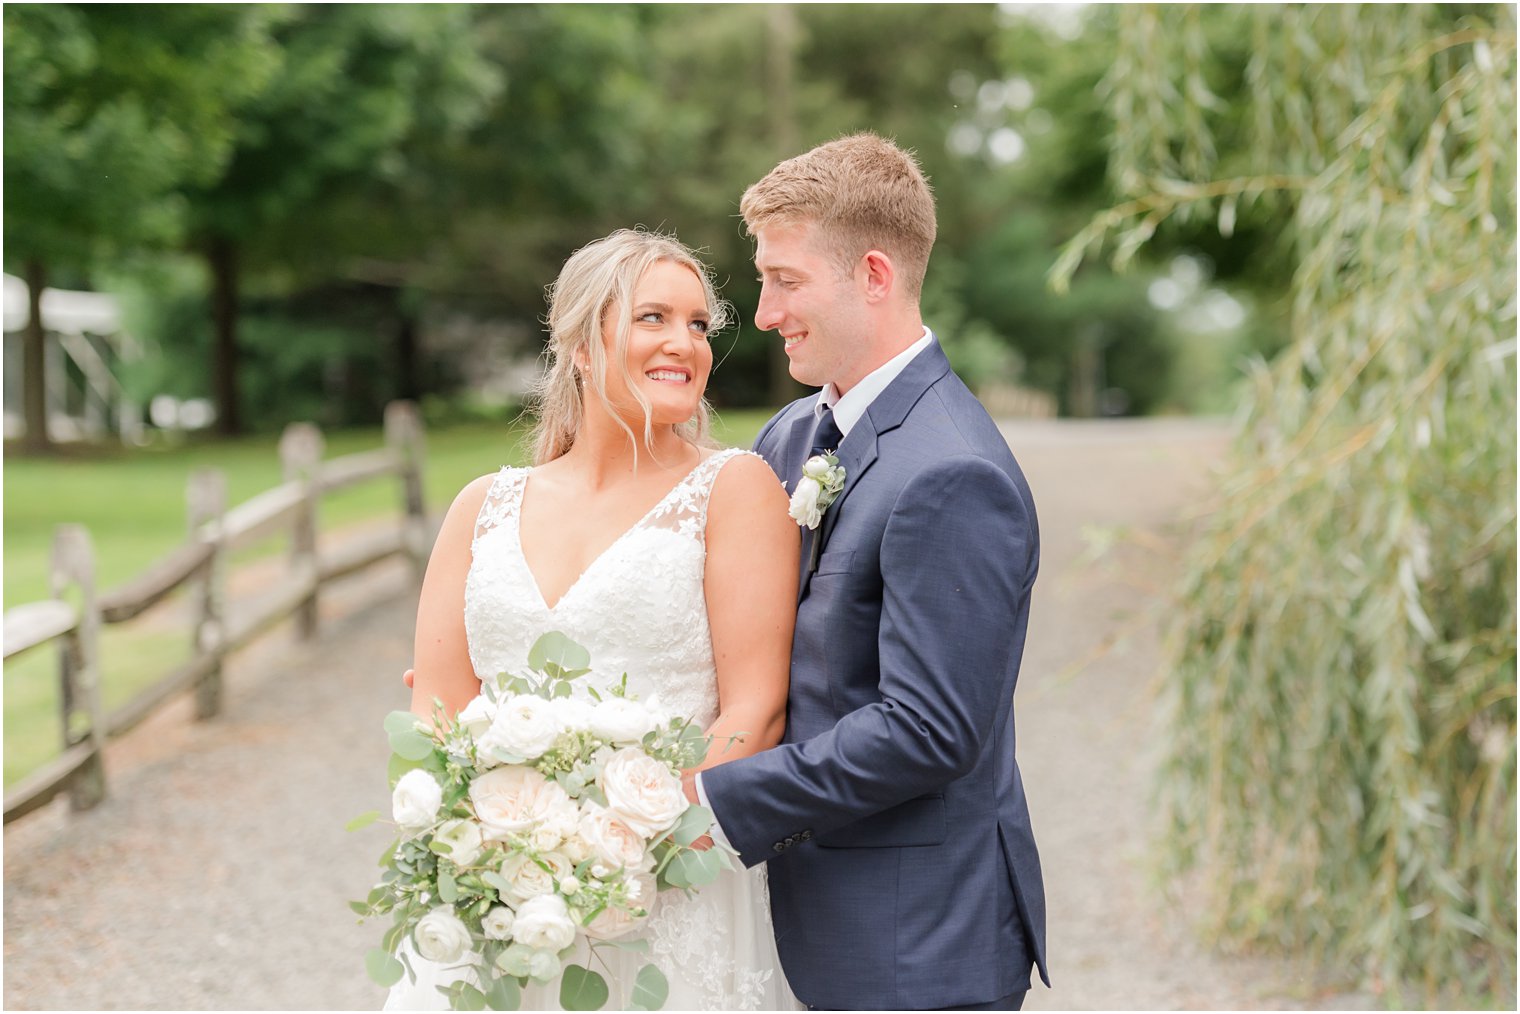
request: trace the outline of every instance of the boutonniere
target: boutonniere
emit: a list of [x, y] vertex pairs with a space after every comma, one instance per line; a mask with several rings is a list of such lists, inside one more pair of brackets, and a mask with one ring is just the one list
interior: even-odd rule
[[837, 497], [844, 485], [846, 474], [836, 455], [831, 452], [810, 457], [803, 465], [803, 475], [791, 497], [789, 515], [801, 526], [815, 531], [821, 522], [824, 513]]

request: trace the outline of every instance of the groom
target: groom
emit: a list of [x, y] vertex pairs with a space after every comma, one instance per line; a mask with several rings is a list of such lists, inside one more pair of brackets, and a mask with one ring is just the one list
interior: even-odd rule
[[1030, 489], [998, 429], [958, 377], [920, 316], [919, 297], [936, 229], [934, 198], [915, 160], [888, 140], [862, 133], [828, 143], [779, 165], [746, 192], [740, 205], [763, 283], [756, 325], [780, 333], [795, 379], [824, 389], [783, 409], [759, 434], [755, 446], [793, 491], [809, 456], [836, 448], [845, 483], [815, 531], [805, 531], [785, 740], [777, 748], [710, 768], [688, 789], [714, 809], [720, 830], [748, 867], [767, 860], [775, 935], [788, 982], [800, 1000], [816, 1008], [1019, 1009], [1036, 966], [1046, 983], [1043, 882], [1015, 754], [1014, 694], [1038, 562], [1038, 529]]

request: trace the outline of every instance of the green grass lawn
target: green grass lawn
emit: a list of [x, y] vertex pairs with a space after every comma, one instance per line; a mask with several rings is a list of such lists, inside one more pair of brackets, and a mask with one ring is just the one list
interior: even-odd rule
[[[90, 531], [95, 550], [98, 588], [107, 590], [133, 577], [186, 539], [185, 489], [189, 475], [199, 467], [218, 467], [226, 476], [229, 507], [282, 482], [275, 435], [166, 448], [112, 450], [47, 459], [7, 456], [4, 463], [4, 607], [47, 598], [50, 550], [54, 527], [61, 523], [81, 523]], [[4, 782], [7, 787], [61, 750], [55, 649], [42, 646], [4, 666]], [[472, 423], [427, 432], [424, 474], [428, 513], [439, 517], [463, 485], [506, 464], [523, 464], [526, 424]], [[108, 712], [188, 658], [189, 630], [154, 621], [164, 604], [130, 623], [104, 628], [100, 645], [103, 699]], [[401, 503], [400, 485], [395, 480], [376, 480], [323, 498], [318, 513], [324, 535], [369, 518], [397, 517]], [[714, 436], [723, 444], [747, 446], [770, 413], [767, 409], [726, 412], [715, 421]], [[384, 434], [377, 428], [327, 434], [327, 458], [381, 447]], [[238, 559], [285, 552], [286, 540], [276, 535]]]

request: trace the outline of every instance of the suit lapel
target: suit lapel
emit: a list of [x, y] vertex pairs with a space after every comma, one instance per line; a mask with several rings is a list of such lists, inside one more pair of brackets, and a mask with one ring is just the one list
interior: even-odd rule
[[[850, 494], [878, 458], [878, 437], [902, 425], [910, 411], [932, 384], [950, 370], [948, 361], [937, 342], [931, 342], [872, 402], [866, 413], [844, 438], [837, 452], [840, 464], [845, 470], [845, 486], [826, 511], [818, 531], [804, 534], [821, 540], [824, 547]], [[813, 418], [810, 412], [806, 417], [808, 427], [787, 489], [793, 489], [810, 445]], [[805, 536], [799, 584], [799, 601], [807, 592], [812, 574], [808, 566], [811, 546], [809, 538]]]

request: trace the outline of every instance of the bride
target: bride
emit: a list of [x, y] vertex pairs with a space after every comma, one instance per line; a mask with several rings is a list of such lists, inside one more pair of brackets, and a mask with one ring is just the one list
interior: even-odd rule
[[[565, 264], [549, 296], [550, 368], [539, 392], [533, 468], [507, 468], [469, 483], [450, 507], [429, 561], [418, 610], [412, 711], [430, 717], [436, 697], [452, 715], [479, 694], [481, 678], [523, 670], [530, 646], [545, 632], [559, 629], [591, 651], [593, 686], [628, 674], [630, 691], [691, 717], [715, 737], [704, 768], [775, 746], [783, 731], [797, 584], [798, 530], [788, 517], [786, 495], [768, 464], [748, 451], [713, 449], [703, 395], [714, 356], [708, 340], [727, 320], [703, 265], [677, 240], [641, 231], [620, 230], [577, 251]], [[669, 978], [668, 1009], [795, 1009], [777, 958], [763, 870], [742, 871], [737, 865], [694, 896], [663, 891], [644, 927], [649, 956], [602, 948], [613, 998], [626, 997], [637, 967], [652, 959]], [[410, 953], [418, 978], [392, 987], [386, 1009], [442, 1009], [446, 1003], [437, 989], [457, 976]], [[558, 985], [529, 983], [522, 1009], [557, 1009]]]

